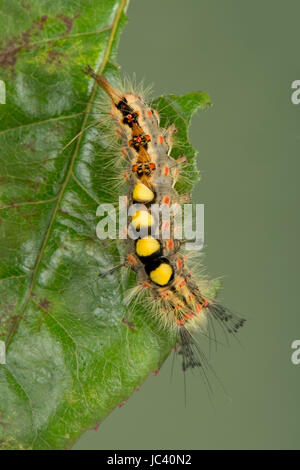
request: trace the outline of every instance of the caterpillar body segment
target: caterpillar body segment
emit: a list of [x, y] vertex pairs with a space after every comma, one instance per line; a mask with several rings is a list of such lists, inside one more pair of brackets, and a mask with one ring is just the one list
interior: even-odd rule
[[126, 257], [125, 264], [137, 274], [137, 285], [127, 294], [126, 303], [130, 304], [141, 297], [147, 302], [149, 313], [155, 316], [163, 327], [177, 331], [183, 370], [201, 365], [193, 333], [205, 331], [213, 320], [217, 322], [229, 333], [234, 333], [243, 325], [244, 321], [231, 313], [213, 299], [206, 297], [186, 264], [186, 257], [183, 251], [183, 243], [174, 236], [175, 225], [173, 213], [170, 219], [170, 227], [164, 227], [158, 222], [160, 235], [162, 229], [169, 229], [169, 238], [153, 237], [150, 230], [155, 221], [151, 211], [154, 203], [164, 207], [175, 207], [189, 200], [189, 195], [177, 193], [175, 186], [180, 170], [187, 162], [184, 154], [176, 160], [170, 154], [176, 129], [174, 123], [167, 129], [160, 128], [158, 112], [150, 108], [138, 94], [120, 92], [114, 89], [102, 75], [96, 75], [89, 67], [85, 72], [93, 77], [111, 98], [110, 114], [121, 141], [121, 151], [126, 163], [125, 179], [128, 185], [128, 206], [139, 203], [139, 209], [128, 217], [128, 229], [139, 230], [138, 236], [126, 239]]

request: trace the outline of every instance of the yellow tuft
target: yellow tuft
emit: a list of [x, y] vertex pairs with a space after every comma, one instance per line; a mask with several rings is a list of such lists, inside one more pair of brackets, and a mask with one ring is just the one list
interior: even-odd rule
[[135, 187], [132, 195], [134, 200], [138, 202], [142, 202], [146, 203], [151, 202], [154, 198], [154, 193], [145, 185], [141, 183], [138, 183]]
[[173, 273], [173, 269], [172, 268], [169, 264], [165, 263], [161, 263], [157, 268], [152, 271], [151, 271], [149, 275], [151, 280], [155, 283], [161, 286], [163, 286], [167, 285], [171, 278]]
[[138, 256], [145, 257], [150, 256], [160, 249], [160, 244], [158, 240], [150, 236], [146, 237], [138, 240], [136, 244], [136, 252]]
[[153, 221], [153, 219], [150, 213], [147, 211], [141, 210], [143, 211], [136, 211], [134, 215], [132, 217], [132, 224], [136, 229], [140, 229], [142, 227], [149, 227], [152, 225]]

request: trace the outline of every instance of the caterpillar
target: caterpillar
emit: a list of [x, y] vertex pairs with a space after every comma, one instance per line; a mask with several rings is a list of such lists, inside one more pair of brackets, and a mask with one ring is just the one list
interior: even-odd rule
[[[125, 164], [124, 176], [128, 185], [127, 204], [141, 204], [141, 209], [134, 212], [129, 218], [129, 225], [140, 232], [138, 236], [126, 240], [126, 252], [124, 265], [136, 273], [136, 285], [128, 294], [126, 300], [128, 305], [136, 299], [141, 298], [147, 302], [149, 312], [156, 317], [163, 328], [167, 328], [176, 334], [178, 345], [178, 352], [181, 356], [183, 372], [190, 368], [201, 367], [203, 360], [194, 333], [207, 331], [211, 323], [217, 321], [226, 332], [234, 334], [246, 321], [227, 309], [213, 298], [203, 294], [199, 281], [194, 276], [188, 266], [183, 242], [174, 238], [174, 231], [170, 230], [170, 238], [154, 237], [150, 231], [153, 223], [151, 210], [152, 204], [159, 204], [163, 206], [182, 205], [187, 195], [179, 195], [175, 188], [176, 181], [187, 160], [184, 154], [175, 160], [170, 154], [176, 128], [173, 122], [167, 129], [160, 128], [160, 118], [158, 112], [150, 107], [142, 97], [134, 93], [116, 90], [103, 75], [98, 75], [88, 66], [84, 72], [94, 79], [110, 98], [109, 127], [115, 128], [121, 140], [121, 151]], [[174, 229], [174, 219], [168, 229]]]

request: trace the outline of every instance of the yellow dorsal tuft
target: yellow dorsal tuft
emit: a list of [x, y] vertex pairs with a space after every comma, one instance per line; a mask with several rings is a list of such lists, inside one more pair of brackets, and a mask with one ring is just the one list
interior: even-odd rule
[[147, 186], [142, 183], [138, 183], [134, 188], [133, 193], [132, 195], [134, 200], [138, 202], [142, 202], [146, 203], [151, 202], [154, 198], [154, 193]]
[[173, 273], [173, 269], [172, 268], [169, 264], [165, 263], [161, 263], [157, 268], [152, 271], [151, 271], [149, 275], [151, 280], [155, 283], [161, 286], [163, 286], [167, 285], [171, 278]]
[[159, 250], [160, 250], [160, 245], [159, 241], [151, 236], [146, 237], [138, 240], [136, 244], [136, 252], [138, 256], [145, 257], [153, 255], [153, 254]]
[[136, 229], [140, 229], [142, 227], [149, 227], [151, 226], [153, 222], [153, 218], [149, 212], [145, 210], [140, 210], [142, 211], [136, 211], [134, 215], [132, 217], [132, 224]]

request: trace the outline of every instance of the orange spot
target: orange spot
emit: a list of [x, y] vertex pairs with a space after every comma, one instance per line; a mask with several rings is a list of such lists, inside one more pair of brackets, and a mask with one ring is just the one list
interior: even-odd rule
[[165, 166], [163, 171], [164, 173], [164, 175], [168, 175], [169, 173], [169, 167], [167, 166]]
[[124, 179], [127, 180], [128, 180], [128, 173], [126, 172], [124, 172]]
[[124, 148], [122, 148], [121, 151], [124, 156], [128, 155], [127, 154], [126, 149]]
[[187, 313], [189, 314], [185, 314], [184, 317], [186, 320], [193, 318], [195, 316], [191, 313]]
[[186, 285], [185, 280], [182, 280], [179, 285], [179, 288], [181, 288], [185, 286]]
[[182, 268], [183, 264], [182, 260], [180, 259], [178, 259], [176, 265], [177, 263], [177, 268], [180, 269]]
[[165, 231], [169, 230], [170, 226], [170, 223], [168, 222], [164, 222], [163, 226], [163, 230]]
[[181, 326], [185, 323], [183, 322], [185, 321], [181, 320], [176, 319], [176, 324], [177, 322], [178, 326]]
[[145, 137], [146, 141], [150, 142], [151, 141], [151, 137], [149, 135], [145, 135]]
[[120, 135], [122, 135], [122, 133], [121, 129], [117, 128], [116, 132]]
[[129, 254], [127, 258], [129, 263], [131, 264], [135, 264], [136, 262], [136, 260], [134, 256], [130, 255]]
[[162, 200], [163, 204], [169, 205], [170, 203], [170, 197], [168, 196], [164, 196], [163, 201]]
[[203, 305], [199, 303], [198, 305], [197, 303], [196, 309], [197, 314], [198, 313], [202, 310], [203, 306]]
[[144, 287], [149, 288], [152, 286], [147, 282], [145, 281], [142, 283]]
[[206, 308], [208, 306], [209, 302], [207, 299], [204, 299], [203, 303], [203, 307]]
[[167, 247], [169, 251], [170, 249], [170, 251], [174, 249], [174, 244], [173, 240], [168, 240], [167, 243]]
[[148, 117], [152, 117], [152, 111], [151, 110], [147, 110], [146, 114]]
[[149, 166], [151, 170], [155, 170], [156, 168], [156, 167], [155, 163], [150, 163]]
[[158, 138], [158, 142], [159, 144], [163, 144], [164, 142], [164, 140], [163, 136], [159, 136]]

